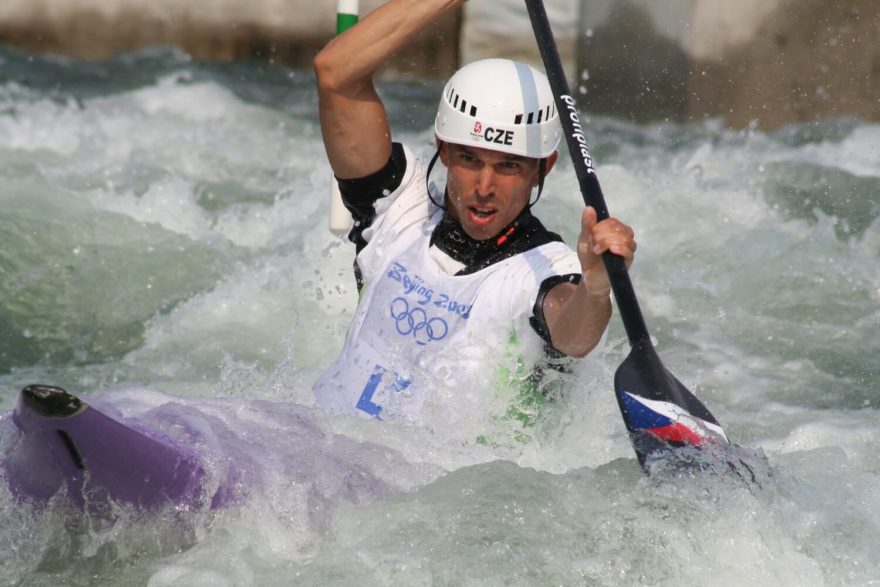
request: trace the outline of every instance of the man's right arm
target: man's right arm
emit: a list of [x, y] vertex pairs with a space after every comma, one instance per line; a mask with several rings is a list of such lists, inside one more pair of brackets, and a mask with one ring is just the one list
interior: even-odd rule
[[377, 69], [394, 54], [409, 44], [414, 37], [448, 11], [462, 4], [466, 0], [391, 0], [369, 14], [353, 27], [333, 39], [316, 57], [314, 62], [319, 98], [319, 108], [323, 139], [331, 167], [338, 178], [348, 179], [365, 177], [383, 168], [389, 160], [392, 141], [386, 112], [373, 84], [373, 77]]

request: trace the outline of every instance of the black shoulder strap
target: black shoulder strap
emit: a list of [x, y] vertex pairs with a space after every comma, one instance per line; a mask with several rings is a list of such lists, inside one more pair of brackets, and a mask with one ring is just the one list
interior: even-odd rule
[[553, 356], [553, 354], [562, 355], [561, 351], [559, 351], [552, 346], [551, 337], [544, 313], [543, 307], [547, 293], [554, 287], [562, 283], [566, 283], [579, 284], [582, 278], [581, 274], [566, 274], [560, 275], [552, 276], [544, 280], [541, 284], [539, 290], [533, 309], [532, 315], [529, 319], [530, 324], [535, 331], [546, 343], [546, 349], [549, 355]]
[[350, 179], [337, 179], [344, 205], [351, 212], [354, 222], [352, 229], [348, 235], [348, 239], [356, 245], [356, 251], [359, 252], [367, 244], [362, 235], [365, 229], [371, 225], [375, 217], [375, 202], [397, 190], [401, 183], [406, 170], [407, 163], [405, 154], [402, 144], [394, 142], [392, 146], [392, 151], [388, 161], [383, 168], [365, 177]]

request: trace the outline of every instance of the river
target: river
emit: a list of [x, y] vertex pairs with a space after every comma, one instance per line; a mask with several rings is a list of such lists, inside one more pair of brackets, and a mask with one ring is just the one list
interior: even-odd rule
[[[0, 450], [15, 443], [9, 414], [23, 385], [38, 382], [60, 385], [126, 418], [167, 427], [169, 413], [202, 432], [194, 442], [221, 468], [224, 457], [247, 461], [259, 480], [241, 504], [215, 512], [170, 510], [149, 515], [122, 507], [99, 516], [71, 512], [59, 498], [47, 504], [19, 503], [0, 485], [0, 584], [43, 585], [880, 585], [880, 359], [880, 126], [847, 117], [766, 131], [727, 129], [721, 120], [637, 125], [585, 112], [584, 121], [610, 210], [635, 228], [640, 248], [631, 275], [664, 364], [715, 413], [733, 441], [767, 456], [758, 483], [722, 471], [646, 477], [637, 464], [613, 396], [613, 373], [629, 351], [622, 325], [615, 316], [604, 348], [578, 366], [565, 391], [528, 427], [503, 415], [503, 400], [467, 390], [474, 403], [457, 401], [462, 390], [438, 389], [419, 415], [401, 423], [333, 416], [316, 409], [310, 385], [339, 350], [358, 298], [351, 268], [353, 245], [327, 231], [330, 172], [322, 147], [312, 73], [252, 62], [202, 64], [177, 51], [153, 49], [97, 63], [0, 51]], [[430, 157], [438, 83], [381, 84], [396, 135], [423, 157]], [[536, 214], [571, 243], [581, 199], [568, 161], [552, 172]]]

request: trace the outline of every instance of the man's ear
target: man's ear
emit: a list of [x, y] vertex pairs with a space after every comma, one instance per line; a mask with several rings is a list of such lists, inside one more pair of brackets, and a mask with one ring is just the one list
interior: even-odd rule
[[547, 159], [546, 164], [545, 175], [550, 173], [558, 159], [559, 153], [558, 151], [554, 151]]

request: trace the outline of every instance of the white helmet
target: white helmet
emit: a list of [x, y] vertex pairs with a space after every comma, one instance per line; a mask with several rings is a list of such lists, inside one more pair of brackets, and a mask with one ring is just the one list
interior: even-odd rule
[[435, 121], [435, 134], [441, 141], [490, 149], [532, 158], [547, 158], [557, 149], [561, 134], [557, 111], [546, 75], [529, 65], [506, 59], [485, 59], [468, 64], [456, 72], [446, 84]]

